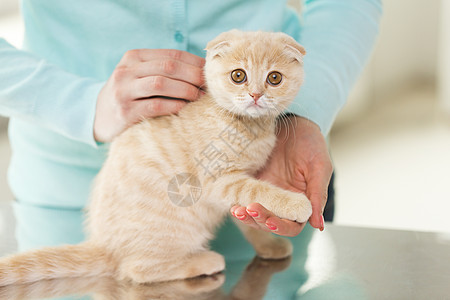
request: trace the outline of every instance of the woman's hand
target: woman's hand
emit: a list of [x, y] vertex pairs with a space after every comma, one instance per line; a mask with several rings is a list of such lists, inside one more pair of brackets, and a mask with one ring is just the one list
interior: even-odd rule
[[[323, 230], [324, 226], [322, 215], [327, 199], [328, 186], [333, 170], [326, 142], [318, 126], [309, 120], [299, 117], [289, 116], [284, 121], [280, 120], [277, 143], [266, 166], [257, 174], [257, 178], [270, 182], [282, 188], [296, 192], [305, 193], [312, 203], [313, 211], [309, 221], [313, 227]], [[258, 203], [253, 203], [245, 207], [235, 206], [231, 207], [231, 213], [242, 222], [250, 226], [285, 236], [297, 236], [306, 225], [279, 218]]]
[[204, 59], [184, 51], [159, 49], [139, 49], [127, 51], [100, 92], [97, 101], [96, 114], [94, 124], [94, 137], [97, 142], [108, 142], [127, 128], [145, 118], [177, 113], [188, 101], [196, 101], [202, 92], [201, 88], [204, 84], [203, 73]]

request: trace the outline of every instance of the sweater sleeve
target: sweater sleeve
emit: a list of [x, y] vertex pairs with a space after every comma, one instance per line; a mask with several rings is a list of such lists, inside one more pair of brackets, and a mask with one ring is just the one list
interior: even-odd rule
[[7, 43], [4, 39], [0, 39], [0, 115], [8, 117], [16, 117], [26, 119], [51, 129], [69, 138], [89, 144], [95, 147], [96, 145], [93, 135], [93, 128], [97, 96], [104, 83], [90, 78], [83, 78], [65, 71], [50, 63], [27, 52], [19, 50]]
[[378, 31], [382, 9], [380, 0], [303, 0], [302, 25], [301, 30], [298, 34], [298, 40], [305, 48], [307, 52], [304, 61], [305, 81], [297, 97], [288, 110], [293, 113], [305, 117], [318, 124], [323, 134], [327, 135], [338, 113], [343, 106], [354, 83], [361, 72], [374, 44]]

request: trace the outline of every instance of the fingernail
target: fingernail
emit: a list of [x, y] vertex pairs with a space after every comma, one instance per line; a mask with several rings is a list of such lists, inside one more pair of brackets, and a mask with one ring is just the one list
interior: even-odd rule
[[258, 212], [247, 210], [246, 210], [249, 215], [253, 217], [258, 217], [259, 216]]
[[271, 224], [266, 223], [266, 226], [272, 231], [276, 231], [278, 228], [275, 226]]
[[244, 215], [236, 215], [238, 214], [234, 215], [239, 219], [241, 220], [245, 219], [246, 216]]
[[320, 231], [323, 231], [324, 229], [324, 218], [322, 214], [321, 219], [321, 224]]

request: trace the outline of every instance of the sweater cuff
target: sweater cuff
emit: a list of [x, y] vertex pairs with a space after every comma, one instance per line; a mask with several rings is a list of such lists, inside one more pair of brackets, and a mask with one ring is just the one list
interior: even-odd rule
[[[97, 98], [100, 91], [105, 82], [98, 82], [88, 78], [83, 78], [67, 84], [64, 90], [65, 95], [58, 94], [60, 101], [53, 101], [50, 103], [47, 101], [35, 101], [33, 115], [40, 120], [46, 120], [45, 124], [53, 130], [71, 139], [82, 142], [96, 148], [98, 145], [94, 138], [94, 129], [93, 131], [96, 110]], [[72, 103], [67, 103], [69, 101]]]

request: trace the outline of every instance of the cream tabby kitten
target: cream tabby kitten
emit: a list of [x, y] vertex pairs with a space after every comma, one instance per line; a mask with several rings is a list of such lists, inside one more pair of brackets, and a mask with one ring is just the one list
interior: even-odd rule
[[[137, 282], [151, 282], [181, 279], [217, 273], [226, 268], [223, 256], [208, 249], [208, 243], [214, 236], [215, 230], [233, 205], [246, 206], [253, 202], [258, 202], [281, 218], [306, 222], [312, 213], [311, 204], [305, 195], [284, 190], [269, 183], [257, 180], [253, 176], [267, 161], [276, 141], [275, 129], [277, 117], [294, 99], [303, 81], [303, 62], [304, 48], [284, 33], [242, 32], [234, 30], [220, 35], [208, 44], [205, 71], [208, 92], [199, 100], [186, 106], [178, 114], [145, 120], [125, 131], [112, 142], [107, 160], [96, 179], [88, 214], [88, 240], [82, 244], [45, 248], [0, 259], [0, 285], [64, 277], [111, 275], [119, 279], [130, 279]], [[288, 240], [260, 230], [240, 225], [242, 231], [260, 257], [274, 259], [288, 257], [293, 249]]]

